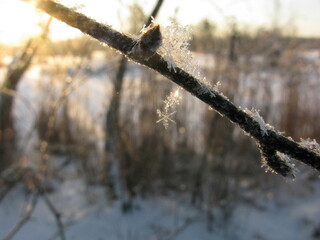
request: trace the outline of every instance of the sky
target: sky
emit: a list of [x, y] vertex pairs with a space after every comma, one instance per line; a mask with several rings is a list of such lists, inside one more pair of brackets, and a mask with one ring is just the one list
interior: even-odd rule
[[[218, 29], [223, 32], [226, 25], [232, 18], [236, 21], [241, 29], [252, 29], [258, 27], [270, 27], [275, 22], [287, 32], [306, 37], [320, 37], [320, 0], [165, 0], [157, 20], [161, 24], [168, 25], [170, 17], [175, 17], [184, 25], [190, 25], [195, 24], [204, 18], [208, 18], [217, 25]], [[45, 14], [35, 10], [31, 4], [25, 3], [19, 0], [0, 0], [0, 42], [5, 43], [18, 44], [22, 41], [27, 39], [31, 36], [40, 32], [39, 22], [44, 21], [48, 18]], [[150, 13], [156, 0], [60, 0], [59, 2], [75, 7], [80, 11], [96, 19], [101, 22], [109, 24], [119, 30], [124, 26], [129, 13], [128, 8], [128, 4], [137, 3], [141, 5], [146, 13]], [[68, 38], [80, 35], [79, 31], [65, 26], [65, 24], [55, 21], [52, 25], [51, 30], [53, 39], [61, 39]]]

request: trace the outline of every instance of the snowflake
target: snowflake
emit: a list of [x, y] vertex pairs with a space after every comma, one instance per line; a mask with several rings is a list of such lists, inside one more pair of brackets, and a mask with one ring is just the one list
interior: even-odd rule
[[157, 113], [160, 119], [155, 122], [158, 123], [162, 122], [164, 127], [165, 127], [166, 130], [169, 126], [169, 122], [176, 123], [173, 119], [169, 118], [172, 116], [176, 113], [176, 111], [169, 113], [162, 112], [161, 110], [157, 109]]
[[162, 111], [159, 109], [157, 109], [157, 113], [160, 119], [155, 122], [158, 123], [162, 122], [165, 129], [167, 129], [169, 125], [169, 121], [170, 122], [176, 123], [175, 122], [171, 117], [177, 112], [175, 111], [172, 112], [169, 110], [174, 109], [175, 109], [178, 104], [179, 106], [181, 98], [180, 91], [180, 86], [177, 90], [173, 91], [168, 95], [164, 101], [164, 107]]

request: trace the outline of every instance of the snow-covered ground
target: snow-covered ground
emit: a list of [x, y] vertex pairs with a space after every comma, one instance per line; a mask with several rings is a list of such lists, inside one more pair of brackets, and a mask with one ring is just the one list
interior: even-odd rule
[[[85, 240], [89, 239], [96, 240], [104, 239], [111, 240], [151, 240], [166, 239], [189, 240], [220, 240], [231, 239], [248, 240], [252, 239], [269, 240], [312, 240], [312, 233], [316, 226], [320, 224], [320, 192], [319, 183], [317, 189], [311, 194], [293, 198], [288, 194], [279, 194], [273, 200], [269, 199], [259, 202], [259, 206], [247, 203], [242, 203], [237, 205], [231, 218], [225, 222], [221, 222], [217, 219], [211, 232], [207, 230], [206, 214], [187, 203], [184, 197], [171, 195], [166, 197], [162, 196], [143, 199], [139, 198], [135, 200], [135, 206], [133, 212], [122, 214], [120, 202], [108, 202], [105, 197], [105, 193], [102, 187], [87, 186], [82, 180], [72, 177], [72, 172], [68, 171], [69, 177], [62, 183], [57, 185], [56, 191], [48, 196], [62, 215], [67, 239]], [[43, 201], [39, 199], [31, 218], [16, 235], [14, 239], [18, 240], [51, 239], [59, 239], [57, 225], [55, 219]], [[16, 223], [23, 207], [25, 197], [21, 188], [17, 188], [8, 194], [0, 206], [0, 236], [4, 236]], [[293, 189], [300, 185], [294, 184]]]
[[[55, 191], [48, 195], [57, 209], [61, 212], [67, 239], [120, 240], [222, 240], [230, 239], [249, 240], [313, 240], [312, 234], [316, 227], [320, 227], [320, 184], [319, 178], [312, 183], [305, 184], [306, 179], [288, 183], [290, 187], [267, 194], [268, 198], [252, 195], [249, 202], [234, 200], [234, 212], [229, 220], [214, 219], [212, 232], [208, 231], [206, 212], [189, 204], [186, 197], [179, 195], [157, 196], [135, 199], [133, 212], [122, 214], [120, 201], [111, 202], [106, 199], [104, 187], [87, 185], [82, 178], [77, 177], [75, 166], [71, 165], [60, 172], [64, 180], [55, 184]], [[69, 98], [72, 105], [71, 117], [75, 118], [82, 129], [94, 130], [96, 139], [103, 139], [104, 110], [108, 104], [111, 92], [109, 77], [105, 74], [97, 74], [88, 81], [83, 82]], [[29, 148], [24, 150], [26, 155], [33, 151], [37, 141], [31, 142], [28, 133], [33, 130], [35, 119], [39, 110], [39, 103], [47, 99], [40, 85], [48, 84], [47, 79], [39, 77], [41, 73], [39, 67], [34, 66], [24, 78], [18, 89], [19, 94], [15, 106], [15, 114], [19, 133], [24, 145], [27, 141]], [[33, 213], [31, 218], [13, 238], [17, 240], [52, 239], [59, 239], [58, 228], [55, 219], [42, 199], [40, 198]], [[25, 195], [22, 187], [17, 187], [10, 192], [0, 204], [0, 239], [16, 224], [25, 203]], [[198, 113], [190, 116], [190, 122], [186, 127], [188, 131], [197, 125], [203, 109], [199, 108], [198, 103], [188, 101], [183, 103]], [[129, 68], [131, 78], [139, 78], [139, 69], [130, 63]], [[99, 68], [100, 61], [97, 61], [91, 69]], [[249, 82], [242, 88], [247, 89]], [[306, 191], [309, 187], [314, 189]]]

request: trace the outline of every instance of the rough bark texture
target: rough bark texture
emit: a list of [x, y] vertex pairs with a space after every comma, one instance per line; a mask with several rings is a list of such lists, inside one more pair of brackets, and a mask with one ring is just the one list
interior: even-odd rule
[[[272, 129], [268, 129], [266, 134], [262, 133], [258, 122], [247, 113], [240, 108], [235, 106], [234, 104], [221, 94], [213, 89], [207, 86], [202, 82], [179, 68], [174, 69], [168, 69], [167, 64], [163, 58], [157, 53], [147, 59], [141, 54], [137, 54], [133, 51], [130, 51], [135, 42], [135, 39], [114, 30], [110, 27], [99, 23], [62, 5], [49, 0], [40, 0], [35, 4], [38, 8], [56, 18], [72, 26], [93, 37], [126, 55], [130, 59], [138, 63], [146, 66], [160, 73], [188, 91], [226, 117], [232, 122], [235, 123], [254, 138], [259, 144], [280, 152], [284, 153], [320, 171], [320, 156], [315, 152], [302, 146], [296, 142], [283, 136]], [[283, 175], [287, 174], [278, 172]]]

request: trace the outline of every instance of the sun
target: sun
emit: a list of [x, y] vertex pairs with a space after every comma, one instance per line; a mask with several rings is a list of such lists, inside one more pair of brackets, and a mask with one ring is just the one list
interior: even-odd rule
[[25, 40], [31, 37], [40, 33], [41, 29], [40, 23], [45, 21], [49, 18], [46, 15], [36, 10], [32, 4], [23, 2], [19, 0], [0, 0], [0, 42], [8, 44], [16, 45], [21, 43], [21, 41]]

